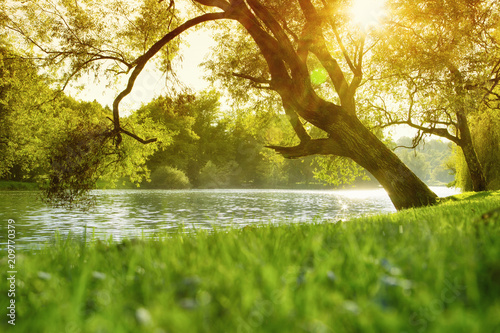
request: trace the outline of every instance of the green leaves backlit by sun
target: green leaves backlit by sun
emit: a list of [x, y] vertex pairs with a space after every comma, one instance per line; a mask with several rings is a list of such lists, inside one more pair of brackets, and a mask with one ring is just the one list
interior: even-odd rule
[[353, 0], [352, 3], [351, 12], [352, 18], [354, 23], [359, 25], [364, 28], [378, 25], [385, 14], [385, 10], [384, 6], [385, 2], [384, 0]]
[[311, 82], [315, 85], [320, 85], [324, 83], [327, 79], [328, 75], [327, 71], [322, 67], [315, 69], [311, 72]]

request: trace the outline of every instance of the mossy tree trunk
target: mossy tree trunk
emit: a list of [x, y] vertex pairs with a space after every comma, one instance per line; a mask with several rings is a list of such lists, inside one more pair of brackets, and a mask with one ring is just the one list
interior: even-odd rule
[[402, 209], [430, 205], [435, 203], [437, 197], [403, 162], [354, 116], [349, 114], [345, 109], [328, 102], [317, 99], [315, 103], [321, 104], [315, 107], [316, 111], [311, 113], [311, 109], [303, 114], [305, 119], [329, 134], [329, 139], [306, 140], [296, 147], [283, 147], [269, 146], [287, 158], [297, 158], [310, 155], [336, 155], [350, 158], [369, 172], [377, 179], [387, 192], [396, 209]]
[[467, 118], [463, 111], [457, 114], [457, 123], [460, 135], [460, 137], [458, 140], [458, 144], [462, 150], [468, 169], [472, 184], [472, 188], [474, 192], [484, 191], [487, 189], [487, 185], [483, 170], [475, 149], [473, 145], [472, 138]]

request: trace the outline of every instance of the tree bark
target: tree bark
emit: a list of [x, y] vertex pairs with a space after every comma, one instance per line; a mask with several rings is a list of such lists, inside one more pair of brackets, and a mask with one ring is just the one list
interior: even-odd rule
[[420, 180], [403, 162], [372, 133], [356, 118], [352, 116], [346, 116], [346, 132], [343, 136], [343, 141], [349, 149], [349, 157], [373, 175], [380, 183], [387, 192], [396, 209], [404, 209], [431, 205], [436, 203], [437, 195], [430, 190], [427, 185]]
[[460, 134], [460, 142], [459, 146], [461, 147], [468, 169], [472, 184], [472, 188], [474, 192], [486, 191], [487, 185], [483, 170], [476, 152], [473, 145], [472, 138], [468, 124], [467, 116], [462, 112], [458, 112], [457, 115], [457, 121]]

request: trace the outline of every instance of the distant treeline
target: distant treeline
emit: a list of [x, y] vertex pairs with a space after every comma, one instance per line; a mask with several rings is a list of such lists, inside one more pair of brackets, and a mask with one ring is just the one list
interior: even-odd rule
[[451, 160], [453, 151], [453, 147], [452, 143], [439, 140], [431, 140], [421, 143], [414, 149], [403, 148], [412, 146], [412, 138], [406, 137], [402, 137], [395, 142], [398, 147], [395, 152], [401, 159], [421, 180], [430, 185], [446, 185], [454, 182], [454, 175], [453, 164]]

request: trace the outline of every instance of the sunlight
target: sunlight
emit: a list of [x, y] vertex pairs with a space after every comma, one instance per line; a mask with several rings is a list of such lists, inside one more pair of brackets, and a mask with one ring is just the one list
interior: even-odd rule
[[360, 25], [365, 28], [378, 25], [385, 14], [384, 11], [384, 0], [353, 0], [351, 10], [351, 14], [354, 22]]

